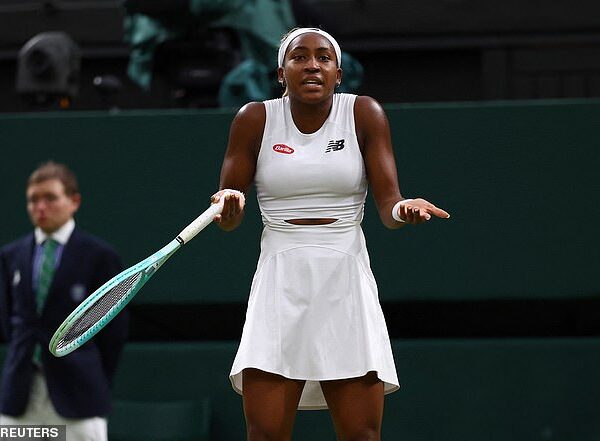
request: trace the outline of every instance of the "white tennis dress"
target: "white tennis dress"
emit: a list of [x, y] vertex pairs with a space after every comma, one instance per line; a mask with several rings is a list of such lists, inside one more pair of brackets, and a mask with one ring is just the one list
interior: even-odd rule
[[[241, 394], [243, 389], [242, 372], [244, 368], [256, 368], [292, 379], [307, 379], [298, 409], [320, 409], [328, 408], [318, 381], [360, 377], [373, 370], [384, 383], [386, 394], [399, 388], [390, 342], [361, 227], [367, 188], [366, 172], [356, 136], [354, 117], [355, 95], [335, 94], [330, 115], [319, 131], [309, 134], [302, 134], [293, 123], [288, 97], [266, 101], [266, 122], [255, 175], [257, 195], [264, 226], [261, 242], [261, 251], [249, 298], [246, 319], [240, 344], [230, 375], [233, 388]], [[337, 218], [336, 222], [326, 225], [294, 225], [284, 221], [299, 218]]]

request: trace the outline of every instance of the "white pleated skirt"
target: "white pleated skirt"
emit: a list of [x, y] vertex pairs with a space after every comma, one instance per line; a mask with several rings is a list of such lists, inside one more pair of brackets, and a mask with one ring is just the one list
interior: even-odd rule
[[252, 284], [242, 338], [229, 376], [235, 391], [243, 395], [242, 371], [246, 368], [255, 368], [291, 379], [306, 380], [298, 409], [326, 409], [327, 405], [319, 381], [360, 377], [373, 370], [384, 384], [385, 393], [394, 392], [399, 386], [391, 346], [383, 314], [379, 303], [377, 287], [371, 270], [363, 232], [359, 224], [341, 219], [331, 224], [302, 226], [289, 224], [264, 226], [261, 242], [261, 253]]

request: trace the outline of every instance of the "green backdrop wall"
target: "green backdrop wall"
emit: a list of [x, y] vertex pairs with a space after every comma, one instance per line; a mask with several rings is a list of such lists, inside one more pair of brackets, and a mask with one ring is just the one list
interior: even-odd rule
[[[600, 436], [598, 413], [600, 406], [600, 383], [597, 378], [600, 367], [600, 338], [568, 339], [549, 339], [393, 340], [392, 345], [402, 388], [398, 392], [386, 396], [382, 440], [387, 441], [534, 441], [597, 441]], [[141, 403], [161, 409], [166, 404], [210, 400], [210, 440], [237, 441], [244, 439], [245, 430], [241, 399], [232, 389], [228, 379], [228, 374], [238, 342], [170, 343], [133, 343], [126, 346], [113, 388], [113, 396], [118, 409], [118, 402]], [[324, 411], [304, 411], [297, 414], [293, 439], [297, 441], [335, 440], [329, 413]], [[141, 420], [131, 420], [126, 413], [119, 420], [128, 422], [131, 436], [139, 433]], [[185, 415], [170, 415], [174, 420], [202, 427], [204, 418], [186, 420]], [[173, 421], [169, 418], [161, 418], [162, 425], [169, 426]], [[0, 344], [0, 366], [3, 360], [4, 346]], [[109, 417], [109, 433], [113, 422], [118, 422]], [[145, 421], [145, 425], [155, 425], [156, 421]]]
[[[453, 218], [390, 232], [381, 225], [370, 197], [367, 205], [364, 226], [374, 271], [383, 301], [415, 299], [581, 298], [599, 295], [600, 233], [596, 223], [600, 215], [598, 172], [600, 164], [600, 101], [543, 101], [471, 104], [399, 105], [387, 107], [403, 194], [408, 197], [424, 196], [450, 211]], [[76, 220], [84, 228], [108, 240], [119, 250], [126, 265], [132, 265], [171, 240], [184, 226], [208, 206], [209, 197], [217, 188], [219, 171], [233, 112], [216, 110], [101, 113], [54, 113], [0, 116], [0, 201], [2, 205], [1, 245], [30, 230], [25, 210], [24, 189], [26, 179], [33, 168], [46, 159], [67, 162], [79, 176], [84, 202]], [[170, 260], [134, 301], [140, 303], [208, 303], [245, 301], [259, 251], [260, 219], [252, 192], [244, 225], [234, 232], [225, 234], [212, 225]]]

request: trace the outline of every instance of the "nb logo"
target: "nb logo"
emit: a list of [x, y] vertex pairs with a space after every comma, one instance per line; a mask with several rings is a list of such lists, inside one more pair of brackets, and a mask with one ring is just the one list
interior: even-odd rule
[[328, 153], [334, 151], [338, 151], [344, 148], [344, 144], [345, 140], [343, 139], [341, 140], [330, 140], [328, 144], [325, 153]]

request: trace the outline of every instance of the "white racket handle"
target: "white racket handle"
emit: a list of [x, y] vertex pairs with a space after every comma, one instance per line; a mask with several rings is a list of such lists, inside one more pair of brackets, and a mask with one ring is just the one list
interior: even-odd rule
[[226, 195], [234, 193], [241, 195], [243, 198], [243, 193], [235, 190], [226, 190], [220, 197], [218, 202], [213, 204], [180, 232], [176, 239], [183, 245], [188, 242], [213, 221], [214, 217], [222, 212]]

